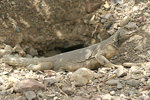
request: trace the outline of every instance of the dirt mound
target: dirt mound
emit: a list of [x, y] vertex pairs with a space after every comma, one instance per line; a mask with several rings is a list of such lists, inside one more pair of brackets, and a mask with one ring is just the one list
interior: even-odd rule
[[[63, 0], [59, 1], [51, 0], [21, 0], [9, 1], [1, 0], [0, 3], [0, 10], [1, 8], [0, 17], [0, 22], [2, 23], [0, 26], [1, 28], [0, 33], [0, 41], [3, 43], [10, 44], [8, 45], [15, 46], [16, 44], [20, 44], [25, 50], [26, 51], [32, 47], [32, 48], [37, 49], [39, 53], [44, 53], [55, 49], [60, 50], [65, 49], [62, 52], [66, 50], [68, 48], [74, 49], [75, 48], [81, 48], [81, 47], [90, 45], [94, 38], [92, 40], [92, 35], [91, 35], [95, 28], [94, 24], [89, 24], [88, 20], [93, 16], [92, 12], [101, 6], [104, 2], [105, 1], [99, 0], [88, 0], [90, 1], [82, 0], [77, 1], [75, 0]], [[106, 35], [100, 36], [104, 39], [108, 37], [106, 34], [105, 30], [100, 29], [96, 31], [100, 34], [101, 33]], [[94, 40], [98, 42], [98, 39]]]

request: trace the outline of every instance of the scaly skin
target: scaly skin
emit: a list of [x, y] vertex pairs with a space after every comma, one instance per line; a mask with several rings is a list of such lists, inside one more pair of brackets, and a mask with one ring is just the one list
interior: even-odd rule
[[135, 29], [135, 27], [129, 29], [128, 31], [125, 27], [121, 28], [109, 38], [101, 42], [88, 47], [83, 48], [68, 52], [57, 55], [56, 56], [39, 58], [27, 58], [11, 56], [4, 56], [1, 61], [10, 65], [17, 66], [24, 66], [28, 68], [26, 69], [30, 69], [34, 71], [39, 70], [43, 71], [44, 70], [52, 69], [56, 71], [66, 70], [70, 71], [74, 71], [78, 69], [79, 68], [85, 67], [91, 69], [93, 69], [98, 67], [101, 65], [103, 65], [105, 67], [119, 67], [119, 65], [115, 65], [110, 62], [109, 59], [113, 57], [118, 51], [118, 49], [121, 45], [123, 43], [136, 33], [137, 29]]

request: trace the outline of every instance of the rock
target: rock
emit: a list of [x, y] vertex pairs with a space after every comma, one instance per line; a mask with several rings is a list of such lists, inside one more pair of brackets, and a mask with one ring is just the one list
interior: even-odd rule
[[66, 94], [71, 95], [74, 93], [72, 88], [68, 87], [63, 87], [62, 89]]
[[56, 94], [50, 94], [46, 95], [47, 97], [52, 98], [56, 96]]
[[129, 93], [131, 96], [137, 93], [137, 91], [130, 91]]
[[5, 88], [6, 90], [9, 89], [13, 87], [13, 83], [11, 81], [9, 84], [8, 82], [8, 86], [7, 84]]
[[42, 90], [38, 90], [37, 93], [37, 97], [41, 98], [45, 98], [46, 96], [43, 92]]
[[144, 72], [141, 70], [137, 70], [133, 72], [132, 73], [131, 77], [134, 79], [140, 79], [144, 77]]
[[14, 52], [16, 52], [22, 55], [23, 56], [27, 55], [26, 54], [22, 48], [18, 43], [12, 50]]
[[24, 93], [26, 97], [28, 100], [32, 100], [36, 99], [36, 95], [35, 92], [31, 91], [27, 91]]
[[108, 22], [105, 26], [105, 27], [107, 30], [111, 27], [113, 23], [111, 21], [109, 24]]
[[10, 82], [14, 83], [19, 82], [19, 79], [13, 77], [9, 77], [8, 80]]
[[143, 83], [147, 82], [146, 81], [146, 78], [142, 78], [139, 80]]
[[53, 66], [51, 62], [43, 62], [37, 65], [30, 64], [30, 65], [26, 67], [27, 69], [35, 71], [40, 70], [40, 71], [49, 70], [53, 68]]
[[71, 76], [71, 80], [72, 80], [76, 81], [74, 83], [75, 86], [81, 86], [85, 85], [90, 81], [88, 80], [92, 80], [94, 78], [94, 74], [90, 69], [86, 68], [81, 68], [79, 69], [72, 74]]
[[117, 89], [122, 89], [123, 87], [121, 83], [118, 83], [117, 85]]
[[106, 21], [106, 19], [101, 19], [101, 23], [105, 23]]
[[113, 97], [109, 94], [104, 94], [106, 95], [101, 95], [102, 100], [111, 100], [112, 98]]
[[110, 6], [108, 2], [106, 1], [104, 5], [104, 8], [107, 10], [111, 9], [110, 8]]
[[139, 9], [138, 6], [134, 6], [133, 9], [134, 12], [138, 10]]
[[95, 98], [95, 100], [103, 100], [100, 98]]
[[117, 69], [116, 73], [117, 77], [122, 77], [126, 75], [127, 75], [127, 69], [126, 69], [122, 66], [121, 66]]
[[134, 87], [138, 87], [139, 85], [139, 81], [134, 79], [130, 79], [126, 81], [127, 84]]
[[121, 22], [120, 23], [121, 28], [122, 27], [129, 23], [130, 19], [131, 20], [130, 16], [126, 16], [126, 18], [125, 16]]
[[102, 18], [106, 19], [110, 19], [110, 18], [112, 15], [113, 14], [109, 13], [107, 14]]
[[114, 96], [113, 95], [112, 100], [122, 100], [122, 98], [118, 96]]
[[0, 49], [0, 57], [4, 56], [2, 55], [11, 54], [12, 52], [12, 47], [8, 45], [6, 45], [4, 49]]
[[148, 96], [141, 96], [137, 99], [140, 100], [150, 100], [150, 97]]
[[150, 88], [150, 80], [147, 81], [147, 86], [149, 86]]
[[71, 99], [73, 100], [88, 100], [79, 96], [76, 96]]
[[4, 49], [4, 50], [8, 51], [12, 51], [12, 47], [10, 45], [6, 45]]
[[125, 28], [130, 29], [135, 29], [139, 30], [138, 25], [137, 27], [136, 23], [132, 22], [129, 22], [128, 24], [124, 26]]
[[17, 92], [30, 91], [37, 90], [44, 89], [44, 85], [33, 79], [29, 78], [23, 80], [22, 81], [18, 82], [14, 85], [14, 91]]
[[142, 67], [136, 66], [132, 66], [129, 71], [129, 72], [133, 72], [138, 70], [138, 69]]
[[44, 79], [44, 83], [48, 84], [46, 85], [51, 85], [60, 81], [60, 79], [54, 76], [52, 77], [46, 78]]
[[58, 100], [59, 98], [57, 96], [52, 99], [54, 100]]
[[115, 91], [111, 91], [110, 94], [113, 95], [115, 94]]
[[148, 71], [149, 69], [150, 71], [150, 63], [149, 62], [145, 64], [147, 65], [144, 66], [144, 70]]
[[20, 97], [16, 97], [15, 100], [27, 100], [27, 98], [23, 96], [18, 96]]
[[37, 50], [33, 49], [35, 48], [30, 48], [29, 53], [31, 56], [38, 56], [38, 54]]
[[139, 64], [137, 63], [125, 62], [127, 63], [123, 63], [123, 67], [124, 66], [128, 68], [132, 68], [130, 67], [135, 66]]
[[123, 0], [115, 0], [116, 3], [122, 4], [123, 2]]
[[105, 84], [110, 85], [116, 85], [120, 82], [119, 81], [118, 79], [111, 79], [105, 82], [107, 83]]

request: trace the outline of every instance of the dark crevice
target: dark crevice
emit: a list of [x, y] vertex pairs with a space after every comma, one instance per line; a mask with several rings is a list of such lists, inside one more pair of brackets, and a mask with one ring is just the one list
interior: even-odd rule
[[53, 50], [58, 50], [62, 52], [60, 53], [68, 52], [74, 50], [79, 49], [84, 47], [84, 44], [80, 44], [72, 46], [65, 48], [61, 47], [57, 47]]
[[39, 51], [38, 52], [39, 56], [43, 56], [47, 57], [56, 55], [62, 53], [67, 52], [78, 49], [83, 48], [84, 48], [84, 44], [80, 44], [72, 46], [66, 48], [62, 47], [56, 47], [52, 50], [47, 50], [47, 52]]

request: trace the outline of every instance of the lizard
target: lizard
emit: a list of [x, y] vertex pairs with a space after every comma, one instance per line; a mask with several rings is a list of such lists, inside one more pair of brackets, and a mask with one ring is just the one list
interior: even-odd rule
[[70, 71], [74, 71], [80, 68], [85, 67], [91, 69], [97, 68], [101, 66], [108, 67], [119, 67], [119, 65], [116, 65], [110, 62], [110, 58], [114, 57], [118, 51], [119, 47], [121, 47], [121, 43], [122, 44], [132, 36], [136, 34], [138, 29], [137, 28], [136, 24], [135, 27], [130, 26], [132, 27], [126, 25], [126, 26], [120, 28], [120, 29], [107, 39], [99, 43], [83, 48], [67, 52], [63, 53], [50, 57], [29, 58], [15, 56], [9, 55], [4, 56], [1, 60], [3, 62], [13, 66], [22, 66], [26, 67], [26, 68], [34, 71], [39, 70], [41, 71], [46, 70], [64, 71], [65, 70]]

